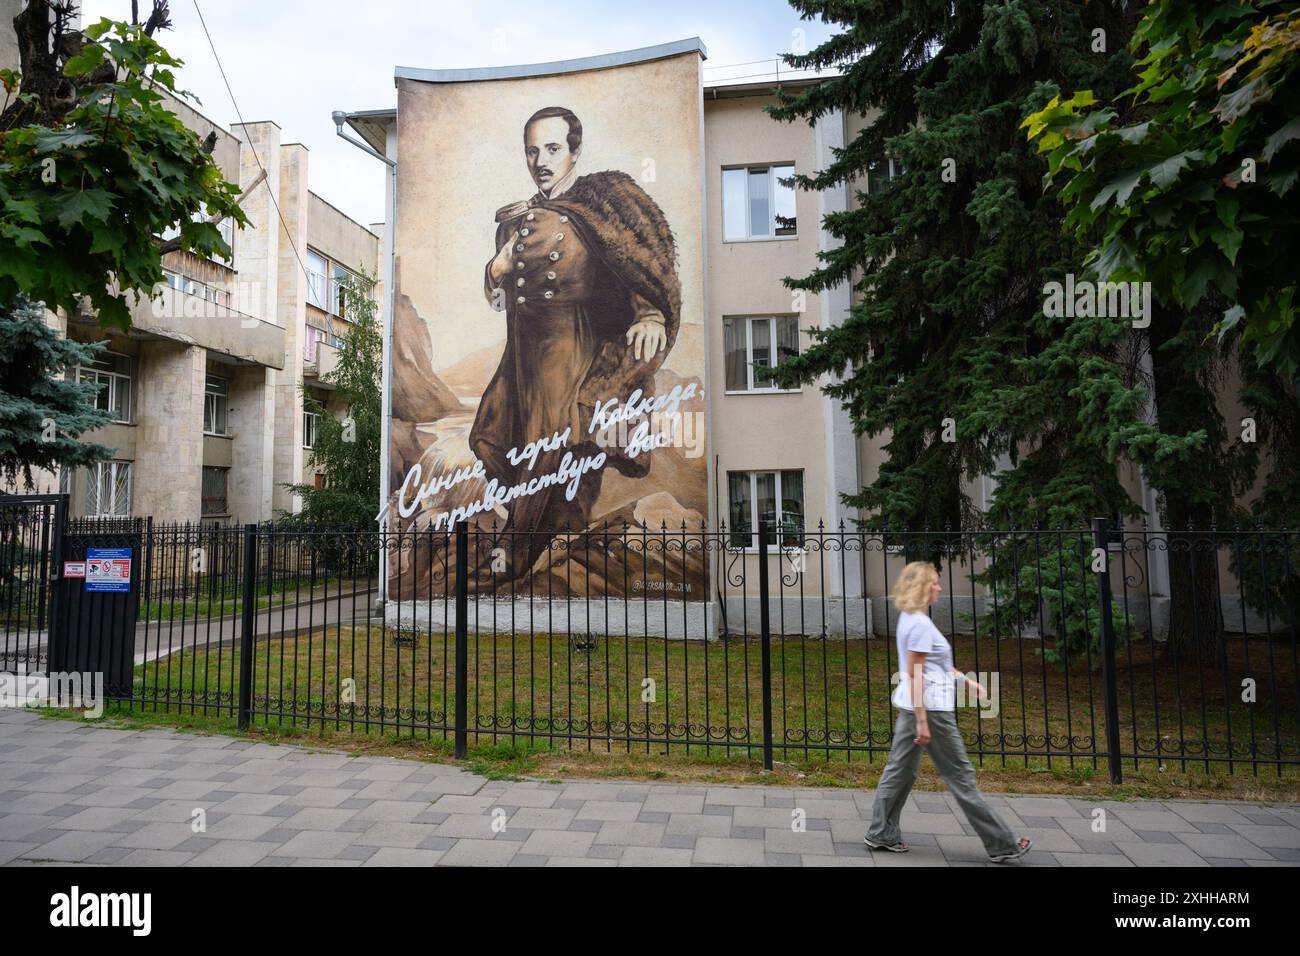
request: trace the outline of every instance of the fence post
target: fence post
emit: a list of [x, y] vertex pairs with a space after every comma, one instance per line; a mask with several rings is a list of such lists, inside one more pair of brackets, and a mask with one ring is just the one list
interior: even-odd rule
[[773, 764], [772, 702], [770, 640], [768, 559], [768, 537], [766, 528], [760, 518], [758, 530], [760, 611], [760, 630], [763, 732], [763, 765], [765, 769], [772, 770]]
[[143, 576], [143, 603], [146, 609], [145, 618], [146, 646], [148, 637], [148, 608], [150, 603], [152, 591], [151, 585], [152, 581], [153, 529], [153, 515], [146, 516], [143, 546], [141, 556], [142, 564], [140, 569]]
[[[40, 598], [43, 613], [48, 602], [48, 613], [43, 615], [47, 628], [46, 673], [64, 668], [64, 655], [62, 649], [62, 636], [59, 630], [59, 620], [63, 574], [64, 546], [69, 514], [69, 494], [60, 494], [54, 504], [52, 538], [50, 546], [52, 557], [52, 566], [50, 576], [42, 578], [46, 585]], [[39, 668], [39, 651], [38, 660], [32, 663]]]
[[257, 586], [257, 526], [251, 522], [244, 525], [244, 541], [240, 649], [240, 678], [238, 712], [238, 725], [241, 730], [249, 726], [252, 707], [253, 662], [255, 610]]
[[1109, 570], [1109, 537], [1108, 518], [1094, 518], [1092, 522], [1094, 546], [1101, 554], [1100, 570], [1096, 573], [1099, 592], [1099, 617], [1102, 641], [1102, 661], [1105, 695], [1108, 756], [1111, 782], [1117, 785], [1122, 782], [1118, 712], [1116, 661], [1116, 647], [1111, 608], [1112, 599]]
[[455, 532], [456, 552], [455, 599], [455, 693], [456, 697], [454, 729], [455, 735], [455, 757], [462, 758], [467, 757], [467, 696], [468, 692], [467, 629], [468, 603], [468, 534], [466, 521], [457, 522]]

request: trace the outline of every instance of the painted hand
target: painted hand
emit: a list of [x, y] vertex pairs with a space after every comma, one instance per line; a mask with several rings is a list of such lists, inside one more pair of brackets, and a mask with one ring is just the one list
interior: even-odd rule
[[639, 361], [648, 361], [667, 346], [667, 333], [663, 323], [643, 320], [632, 325], [628, 330], [626, 337], [626, 341], [630, 348], [633, 357]]

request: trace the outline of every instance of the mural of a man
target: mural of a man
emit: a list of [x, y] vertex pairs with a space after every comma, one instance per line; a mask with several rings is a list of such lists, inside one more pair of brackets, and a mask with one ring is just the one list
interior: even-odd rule
[[[675, 342], [680, 321], [681, 293], [673, 234], [659, 206], [630, 176], [617, 170], [578, 175], [583, 133], [580, 119], [568, 108], [550, 106], [533, 114], [523, 126], [524, 159], [539, 191], [529, 199], [505, 206], [496, 212], [496, 255], [485, 265], [485, 297], [507, 315], [507, 342], [500, 364], [482, 397], [470, 435], [470, 446], [489, 476], [510, 487], [556, 469], [566, 450], [577, 456], [607, 452], [611, 466], [630, 478], [645, 477], [650, 467], [648, 454], [628, 459], [617, 447], [599, 448], [589, 430], [596, 405], [616, 398], [625, 402], [636, 388], [652, 396], [654, 374]], [[564, 486], [554, 486], [511, 502], [507, 530], [545, 532], [586, 527], [601, 483], [600, 471], [583, 476], [575, 499], [567, 501]], [[569, 428], [568, 446], [543, 453], [530, 470], [526, 461], [513, 465], [506, 453]], [[551, 535], [529, 533], [511, 562], [514, 573], [522, 573], [546, 547]]]

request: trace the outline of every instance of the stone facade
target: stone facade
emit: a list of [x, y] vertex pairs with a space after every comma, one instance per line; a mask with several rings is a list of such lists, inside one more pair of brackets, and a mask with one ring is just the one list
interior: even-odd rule
[[[230, 235], [234, 257], [229, 261], [207, 260], [185, 253], [170, 253], [162, 263], [170, 278], [154, 297], [135, 300], [129, 334], [106, 336], [94, 314], [51, 315], [48, 320], [78, 341], [108, 341], [108, 366], [85, 371], [129, 394], [116, 422], [82, 437], [113, 448], [113, 471], [129, 475], [127, 500], [114, 500], [109, 510], [163, 522], [260, 522], [300, 506], [284, 485], [313, 480], [309, 450], [304, 449], [303, 400], [306, 385], [321, 385], [315, 362], [308, 362], [308, 247], [321, 248], [333, 265], [355, 273], [377, 274], [379, 240], [375, 234], [309, 191], [309, 152], [301, 144], [283, 143], [280, 126], [268, 120], [224, 127], [174, 98], [169, 108], [200, 137], [216, 134], [212, 158], [225, 177], [247, 191], [241, 203], [249, 224]], [[86, 515], [97, 498], [87, 493], [92, 477], [84, 471], [66, 475], [37, 473], [34, 488], [10, 490], [69, 493], [72, 516]], [[0, 68], [19, 66], [11, 30], [0, 29]], [[313, 324], [329, 328], [334, 343], [346, 332], [346, 320], [319, 309]], [[0, 0], [0, 24], [8, 24], [21, 6], [19, 0]], [[212, 414], [205, 431], [205, 404]]]

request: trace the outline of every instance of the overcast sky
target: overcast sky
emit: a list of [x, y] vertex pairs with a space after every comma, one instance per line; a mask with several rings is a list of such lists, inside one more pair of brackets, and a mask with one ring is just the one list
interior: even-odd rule
[[[776, 56], [802, 42], [810, 48], [832, 33], [822, 22], [803, 22], [783, 0], [580, 0], [550, 4], [503, 0], [197, 0], [245, 121], [273, 120], [281, 126], [283, 142], [302, 142], [310, 151], [310, 188], [365, 225], [384, 219], [382, 164], [336, 137], [330, 112], [394, 107], [393, 67], [453, 68], [531, 63], [596, 55], [699, 36], [708, 50], [704, 79], [711, 82], [774, 71]], [[158, 37], [170, 52], [185, 61], [177, 85], [198, 95], [200, 111], [227, 128], [238, 119], [191, 0], [171, 0], [173, 28]], [[82, 0], [83, 22], [130, 18], [130, 0]]]

